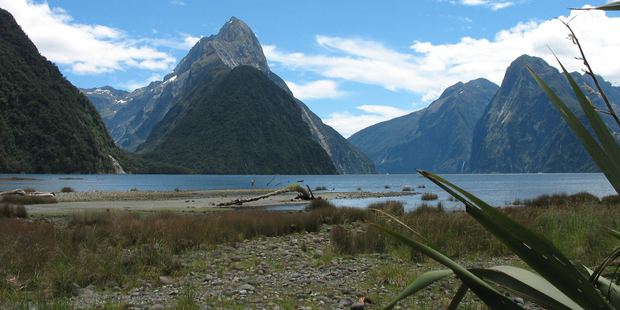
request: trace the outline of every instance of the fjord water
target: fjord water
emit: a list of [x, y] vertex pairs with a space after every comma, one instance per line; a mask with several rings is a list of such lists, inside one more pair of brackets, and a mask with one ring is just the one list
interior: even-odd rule
[[[2, 174], [0, 178], [0, 191], [15, 189], [32, 188], [39, 191], [60, 191], [62, 187], [70, 187], [77, 191], [125, 191], [136, 189], [143, 191], [156, 190], [160, 191], [185, 190], [212, 190], [235, 189], [275, 189], [297, 183], [309, 187], [313, 190], [317, 187], [325, 187], [328, 191], [345, 192], [362, 191], [377, 192], [402, 191], [404, 187], [411, 187], [413, 191], [420, 193], [428, 192], [437, 193], [440, 201], [449, 207], [456, 204], [447, 201], [448, 195], [438, 187], [419, 175], [243, 175], [46, 175]], [[507, 205], [516, 199], [531, 199], [543, 194], [563, 193], [572, 194], [583, 191], [602, 197], [616, 193], [602, 173], [574, 173], [570, 174], [463, 174], [441, 175], [445, 179], [477, 196], [493, 206]], [[366, 207], [369, 203], [391, 199], [403, 201], [408, 209], [421, 203], [420, 195], [388, 198], [376, 198], [349, 200], [334, 200], [335, 205]], [[10, 180], [13, 176], [20, 180]], [[320, 196], [321, 190], [314, 194]]]

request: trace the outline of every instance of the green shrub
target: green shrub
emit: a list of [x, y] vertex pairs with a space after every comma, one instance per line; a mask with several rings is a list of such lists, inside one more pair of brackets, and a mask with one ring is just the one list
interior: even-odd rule
[[61, 192], [74, 192], [76, 191], [72, 188], [67, 186], [68, 187], [62, 187]]

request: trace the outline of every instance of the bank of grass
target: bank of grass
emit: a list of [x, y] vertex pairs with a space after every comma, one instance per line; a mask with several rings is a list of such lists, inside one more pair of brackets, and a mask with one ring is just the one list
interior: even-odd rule
[[[367, 209], [351, 208], [337, 208], [327, 201], [315, 199], [304, 212], [277, 212], [261, 211], [229, 212], [206, 216], [194, 215], [190, 216], [164, 212], [146, 216], [135, 213], [117, 213], [106, 211], [74, 213], [67, 218], [66, 225], [60, 227], [46, 221], [27, 221], [11, 218], [0, 218], [0, 287], [0, 300], [19, 300], [27, 290], [44, 297], [71, 296], [73, 282], [83, 287], [92, 284], [97, 286], [132, 285], [138, 279], [152, 279], [162, 275], [178, 276], [184, 272], [178, 255], [197, 249], [208, 249], [223, 243], [234, 246], [245, 239], [262, 238], [304, 232], [317, 232], [324, 224], [331, 225], [331, 242], [334, 255], [354, 255], [370, 253], [388, 253], [403, 260], [425, 262], [425, 257], [404, 248], [401, 244], [380, 234], [363, 221], [367, 219], [406, 233], [402, 226]], [[561, 205], [512, 207], [502, 209], [506, 214], [528, 227], [533, 228], [559, 247], [571, 259], [592, 266], [618, 244], [597, 229], [603, 225], [620, 230], [620, 206], [611, 197], [602, 202], [595, 200], [575, 200]], [[501, 257], [511, 254], [505, 247], [464, 212], [447, 212], [441, 206], [427, 205], [414, 211], [404, 212], [402, 203], [391, 201], [371, 206], [394, 215], [439, 246], [442, 251], [455, 258], [476, 260], [480, 257]], [[396, 282], [386, 269], [379, 282]]]
[[83, 287], [92, 284], [99, 286], [131, 284], [135, 279], [154, 278], [161, 275], [179, 275], [183, 268], [178, 256], [188, 251], [226, 244], [234, 246], [245, 239], [279, 236], [304, 232], [317, 232], [323, 224], [340, 224], [360, 222], [369, 215], [369, 211], [356, 208], [340, 208], [325, 206], [309, 212], [273, 212], [263, 211], [225, 212], [217, 215], [199, 216], [180, 215], [169, 212], [162, 212], [155, 215], [143, 216], [137, 213], [100, 211], [82, 212], [69, 215], [64, 226], [60, 227], [49, 222], [35, 219], [31, 221], [0, 218], [0, 274], [0, 302], [4, 299], [13, 299], [27, 291], [35, 291], [46, 297], [71, 297], [74, 282]]

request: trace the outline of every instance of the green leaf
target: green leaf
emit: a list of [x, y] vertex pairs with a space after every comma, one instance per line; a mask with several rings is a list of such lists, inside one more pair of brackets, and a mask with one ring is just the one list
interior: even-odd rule
[[418, 171], [424, 176], [465, 204], [467, 212], [473, 217], [532, 268], [575, 302], [586, 309], [610, 309], [609, 305], [602, 299], [594, 287], [588, 281], [553, 244], [534, 232], [524, 227], [473, 195], [454, 185], [440, 177], [425, 171]]
[[604, 5], [596, 6], [598, 7], [586, 8], [569, 8], [572, 10], [596, 10], [615, 11], [620, 10], [620, 1], [616, 1]]
[[452, 260], [444, 254], [429, 247], [419, 242], [377, 224], [370, 223], [375, 227], [387, 235], [395, 239], [433, 259], [451, 269], [459, 278], [466, 285], [488, 306], [493, 309], [518, 309], [523, 310], [518, 306], [512, 301], [500, 293], [491, 286], [477, 277], [469, 271]]
[[528, 66], [526, 66], [541, 88], [545, 93], [573, 131], [589, 153], [597, 165], [605, 175], [616, 191], [620, 193], [620, 175], [617, 171], [614, 164], [603, 149], [571, 111], [544, 81]]
[[465, 296], [468, 290], [469, 290], [467, 286], [463, 284], [461, 284], [461, 285], [457, 291], [450, 304], [446, 310], [455, 310], [459, 307], [458, 306], [462, 300]]
[[486, 269], [472, 269], [471, 271], [479, 277], [499, 289], [521, 297], [548, 309], [562, 309], [566, 310], [575, 309], [583, 309], [541, 276], [520, 268], [511, 266], [497, 266]]
[[619, 240], [620, 240], [620, 232], [618, 232], [618, 231], [608, 227], [601, 227], [600, 229], [610, 235]]
[[384, 309], [387, 310], [393, 309], [394, 306], [401, 300], [413, 294], [414, 294], [420, 290], [425, 288], [431, 284], [452, 274], [453, 274], [453, 270], [439, 270], [427, 272], [421, 275], [415, 280], [404, 290], [389, 303]]

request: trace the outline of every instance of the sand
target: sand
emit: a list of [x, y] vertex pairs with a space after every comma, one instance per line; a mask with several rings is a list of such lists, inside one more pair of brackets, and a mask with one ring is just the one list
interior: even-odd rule
[[[218, 204], [233, 201], [237, 199], [245, 199], [269, 193], [269, 190], [221, 190], [217, 191], [180, 191], [176, 192], [150, 191], [102, 192], [98, 191], [86, 192], [55, 193], [60, 203], [32, 205], [26, 206], [30, 215], [61, 214], [90, 210], [105, 210], [147, 212], [170, 210], [179, 212], [188, 211], [196, 212], [217, 211], [232, 209], [240, 209], [262, 208], [271, 206], [294, 205], [305, 205], [310, 201], [295, 199], [298, 193], [285, 193], [246, 203], [227, 207], [218, 206]], [[336, 192], [326, 191], [314, 193], [315, 197], [320, 197], [327, 200], [336, 199], [359, 199], [375, 197], [393, 197], [418, 194], [413, 192], [382, 192], [378, 193], [357, 191], [353, 192]]]

